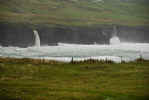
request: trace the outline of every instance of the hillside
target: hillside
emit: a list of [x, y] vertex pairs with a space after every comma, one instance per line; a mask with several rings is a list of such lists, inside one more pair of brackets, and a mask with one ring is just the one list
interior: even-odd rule
[[62, 25], [81, 26], [103, 24], [110, 24], [129, 25], [133, 26], [140, 25], [148, 25], [149, 23], [149, 15], [148, 10], [149, 8], [147, 4], [148, 0], [0, 0], [0, 22], [3, 23], [25, 23], [34, 25], [37, 24], [41, 24], [56, 25], [54, 24]]

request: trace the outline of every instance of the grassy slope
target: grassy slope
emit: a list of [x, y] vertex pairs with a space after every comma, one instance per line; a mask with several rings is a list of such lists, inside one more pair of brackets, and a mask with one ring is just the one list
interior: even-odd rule
[[78, 0], [78, 2], [75, 2], [75, 0], [6, 0], [4, 1], [0, 1], [0, 21], [3, 22], [24, 23], [37, 24], [41, 23], [48, 24], [72, 25], [77, 26], [99, 24], [112, 24], [133, 25], [148, 25], [149, 23], [149, 17], [148, 10], [149, 8], [147, 4], [138, 2], [122, 2], [119, 0], [104, 0], [104, 2], [96, 2], [92, 0]]
[[0, 98], [3, 100], [148, 100], [149, 96], [149, 91], [148, 93], [149, 88], [148, 83], [149, 85], [149, 61], [141, 62], [137, 62], [118, 64], [95, 63], [95, 64], [84, 63], [76, 64], [47, 64], [28, 62], [24, 61], [24, 63], [21, 61], [17, 62], [11, 61], [6, 61], [0, 60]]

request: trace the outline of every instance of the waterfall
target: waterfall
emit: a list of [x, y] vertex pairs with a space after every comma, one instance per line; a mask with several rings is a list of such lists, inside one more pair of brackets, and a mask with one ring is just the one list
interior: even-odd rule
[[116, 27], [114, 27], [113, 34], [112, 38], [110, 40], [110, 44], [113, 44], [111, 45], [116, 44], [120, 44], [120, 40], [118, 36], [117, 35], [117, 31]]
[[40, 47], [40, 38], [37, 30], [32, 31], [34, 32], [35, 39], [34, 42], [34, 46], [36, 47]]

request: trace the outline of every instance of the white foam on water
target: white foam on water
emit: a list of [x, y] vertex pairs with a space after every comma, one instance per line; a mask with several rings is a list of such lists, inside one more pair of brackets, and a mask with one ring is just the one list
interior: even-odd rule
[[149, 59], [149, 43], [123, 43], [112, 45], [105, 45], [95, 44], [91, 45], [77, 44], [73, 44], [59, 43], [58, 46], [50, 46], [32, 47], [25, 48], [13, 47], [0, 47], [0, 56], [4, 57], [8, 57], [25, 58], [33, 58], [44, 59], [55, 60], [60, 61], [69, 62], [72, 60], [72, 56], [74, 61], [80, 61], [90, 59], [107, 60], [111, 60], [116, 62], [120, 62], [121, 60], [130, 61], [134, 60], [140, 57], [141, 54], [143, 58], [148, 59]]

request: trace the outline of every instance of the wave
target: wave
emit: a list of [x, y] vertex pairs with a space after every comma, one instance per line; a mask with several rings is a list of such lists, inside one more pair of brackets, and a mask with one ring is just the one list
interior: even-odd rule
[[[58, 42], [57, 45], [60, 46], [78, 46], [82, 45], [80, 46], [85, 45], [90, 45], [90, 44], [80, 44], [70, 43], [66, 43]], [[91, 46], [92, 45], [94, 44], [91, 44]]]

